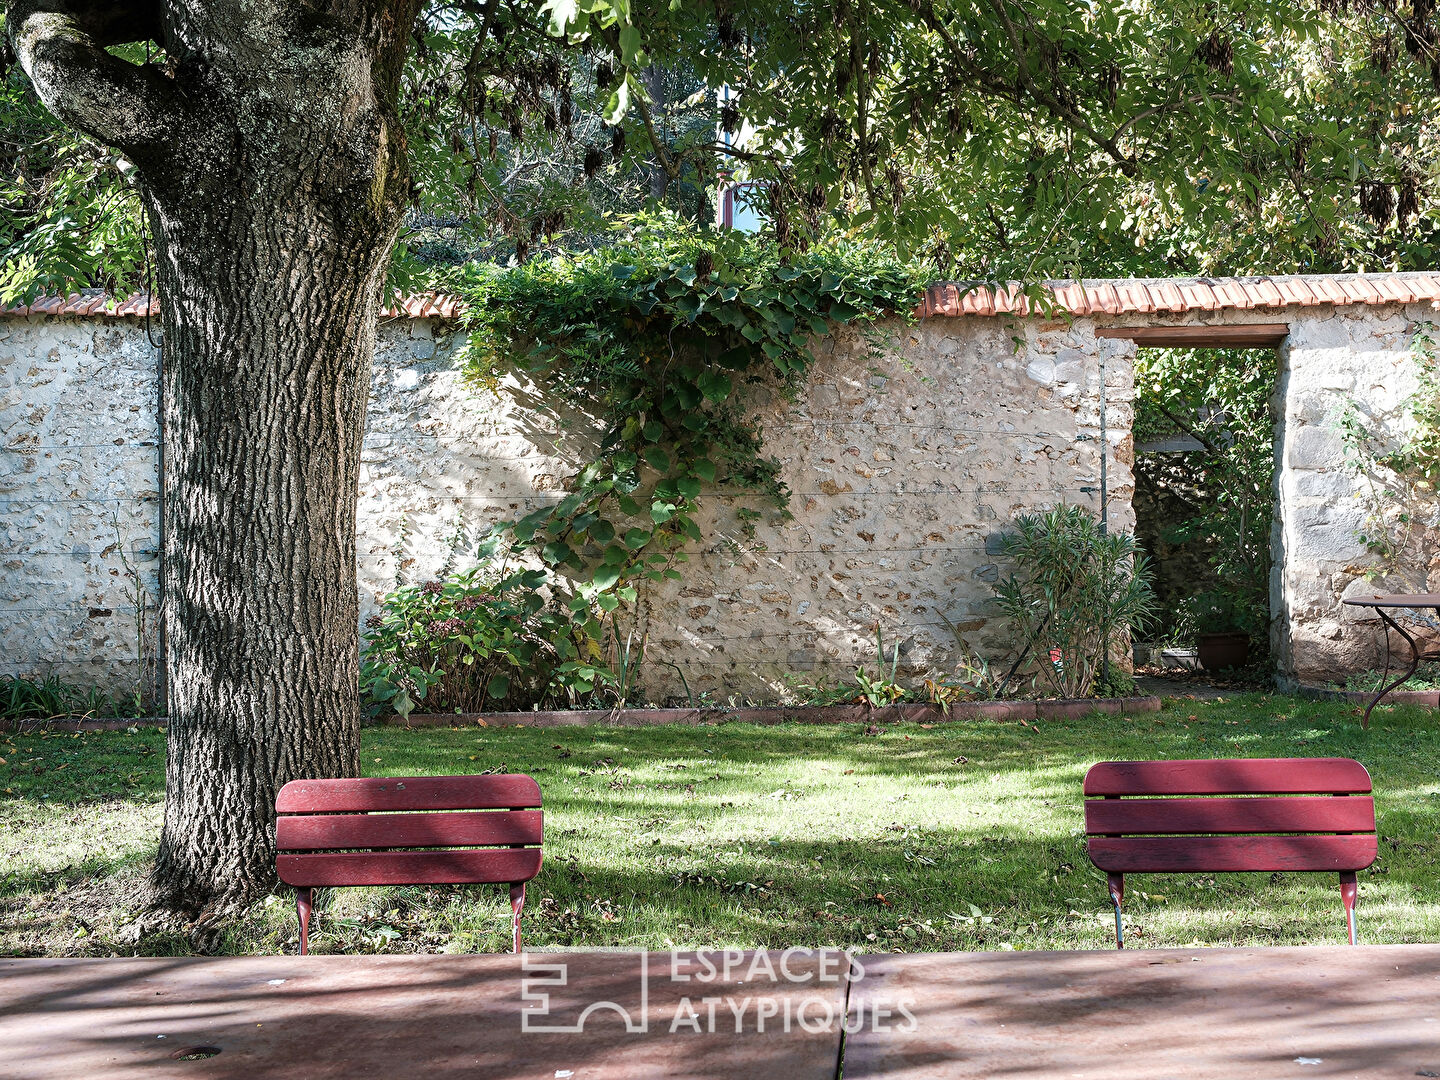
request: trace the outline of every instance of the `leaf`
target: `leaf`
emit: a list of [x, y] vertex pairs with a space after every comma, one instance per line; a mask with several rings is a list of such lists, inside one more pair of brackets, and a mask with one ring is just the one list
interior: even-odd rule
[[618, 125], [628, 112], [630, 105], [630, 89], [628, 75], [615, 89], [610, 95], [604, 108], [602, 116], [605, 124], [612, 126]]
[[640, 66], [642, 62], [640, 56], [643, 44], [641, 35], [638, 29], [632, 25], [625, 25], [620, 29], [618, 37], [621, 49], [623, 63], [627, 66]]
[[415, 709], [415, 704], [406, 691], [402, 690], [399, 694], [394, 697], [392, 701], [392, 706], [397, 715], [404, 719], [408, 719], [409, 714]]
[[514, 526], [514, 534], [517, 540], [528, 543], [533, 537], [536, 531], [551, 513], [551, 508], [547, 507], [522, 517]]
[[613, 524], [607, 520], [600, 519], [590, 526], [588, 534], [593, 541], [599, 544], [609, 544], [615, 535], [615, 529]]
[[701, 458], [692, 463], [692, 472], [706, 483], [714, 483], [717, 472], [715, 463], [709, 459]]
[[704, 306], [704, 299], [696, 296], [692, 293], [688, 293], [678, 298], [675, 304], [676, 310], [680, 312], [689, 323], [694, 323], [699, 316]]
[[706, 371], [700, 377], [698, 381], [699, 388], [706, 398], [717, 403], [725, 401], [730, 395], [733, 389], [731, 380], [729, 376], [717, 371]]
[[509, 676], [498, 674], [492, 677], [488, 685], [487, 693], [489, 697], [496, 699], [502, 699], [508, 694], [510, 686]]
[[597, 569], [592, 578], [593, 583], [601, 590], [609, 589], [618, 582], [621, 572], [620, 565], [607, 563]]
[[681, 494], [690, 499], [695, 499], [700, 495], [701, 489], [701, 483], [699, 479], [694, 477], [682, 477], [677, 480], [677, 486]]
[[573, 552], [569, 544], [563, 541], [555, 541], [544, 546], [541, 552], [541, 556], [544, 561], [552, 565], [558, 565], [569, 560]]
[[588, 23], [589, 14], [580, 10], [579, 0], [547, 0], [541, 10], [549, 14], [548, 28], [551, 35], [557, 37], [566, 37], [572, 32], [579, 33], [584, 31]]
[[[637, 550], [645, 546], [650, 541], [652, 534], [650, 530], [635, 528], [627, 531], [624, 537], [625, 544], [632, 550]], [[629, 556], [627, 552], [627, 560]]]
[[668, 454], [661, 448], [653, 446], [645, 448], [644, 457], [647, 463], [658, 472], [667, 473], [671, 467], [671, 460]]

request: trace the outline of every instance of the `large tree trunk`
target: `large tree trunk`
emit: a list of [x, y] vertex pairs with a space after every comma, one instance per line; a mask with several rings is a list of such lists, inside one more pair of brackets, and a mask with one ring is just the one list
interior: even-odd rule
[[266, 891], [274, 876], [272, 821], [276, 791], [289, 778], [356, 775], [358, 764], [358, 657], [355, 531], [357, 472], [374, 343], [378, 268], [390, 245], [388, 235], [347, 236], [306, 200], [307, 191], [288, 191], [256, 208], [235, 192], [215, 193], [226, 205], [218, 225], [154, 209], [158, 284], [163, 296], [166, 475], [166, 613], [170, 729], [165, 818], [156, 878], [169, 904], [185, 908], [210, 902], [220, 881], [228, 895], [241, 898]]
[[[419, 0], [345, 0], [303, 5], [262, 0], [138, 0], [110, 5], [87, 0], [9, 0], [7, 30], [42, 99], [61, 117], [123, 152], [136, 164], [152, 231], [164, 334], [165, 547], [169, 749], [164, 829], [154, 879], [158, 906], [188, 912], [242, 903], [269, 890], [274, 880], [273, 807], [278, 788], [293, 778], [354, 775], [358, 766], [358, 639], [354, 538], [358, 458], [368, 392], [380, 284], [410, 187], [394, 104], [405, 41]], [[108, 44], [152, 38], [165, 46], [167, 67], [129, 65], [104, 50]]]

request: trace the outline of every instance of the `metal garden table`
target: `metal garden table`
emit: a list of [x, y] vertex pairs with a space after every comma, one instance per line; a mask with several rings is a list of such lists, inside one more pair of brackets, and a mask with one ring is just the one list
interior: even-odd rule
[[[1423, 650], [1412, 634], [1389, 613], [1398, 610], [1422, 611], [1429, 609], [1434, 611], [1436, 619], [1440, 620], [1440, 593], [1397, 594], [1348, 599], [1343, 602], [1348, 606], [1373, 608], [1386, 627], [1385, 665], [1380, 689], [1366, 707], [1362, 721], [1362, 727], [1368, 728], [1368, 720], [1374, 708], [1383, 698], [1403, 684], [1414, 674], [1421, 661], [1440, 660], [1440, 647]], [[1391, 628], [1405, 639], [1412, 653], [1408, 670], [1393, 682], [1388, 681], [1391, 668]]]

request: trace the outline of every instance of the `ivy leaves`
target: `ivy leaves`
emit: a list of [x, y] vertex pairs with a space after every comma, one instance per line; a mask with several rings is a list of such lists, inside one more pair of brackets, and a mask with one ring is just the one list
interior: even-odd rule
[[[620, 638], [614, 618], [636, 603], [645, 584], [681, 579], [687, 546], [704, 540], [697, 516], [707, 486], [760, 493], [783, 512], [788, 496], [777, 462], [764, 455], [761, 433], [744, 400], [747, 386], [792, 386], [814, 361], [809, 342], [835, 325], [912, 311], [926, 275], [920, 266], [900, 262], [875, 246], [840, 243], [787, 254], [762, 239], [710, 232], [665, 215], [625, 220], [615, 246], [504, 270], [472, 271], [461, 286], [469, 298], [467, 373], [478, 384], [493, 386], [510, 366], [530, 372], [566, 407], [594, 418], [600, 432], [599, 450], [567, 481], [568, 493], [557, 502], [501, 527], [515, 551], [544, 567], [545, 587], [595, 641], [597, 650], [614, 656]], [[747, 532], [759, 514], [736, 515]]]

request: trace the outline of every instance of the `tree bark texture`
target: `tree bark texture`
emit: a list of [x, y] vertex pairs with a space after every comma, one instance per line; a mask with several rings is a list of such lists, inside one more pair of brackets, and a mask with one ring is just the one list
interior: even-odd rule
[[[300, 4], [246, 0], [136, 4], [11, 0], [6, 23], [18, 55], [44, 100], [61, 118], [127, 155], [136, 164], [154, 243], [161, 312], [166, 459], [165, 545], [169, 744], [164, 828], [154, 878], [160, 906], [191, 912], [248, 901], [274, 883], [273, 808], [277, 789], [290, 779], [354, 775], [358, 770], [358, 622], [355, 562], [357, 475], [381, 284], [409, 190], [403, 139], [393, 105], [416, 0]], [[164, 49], [166, 64], [130, 65], [103, 51], [106, 44], [154, 38]]]

